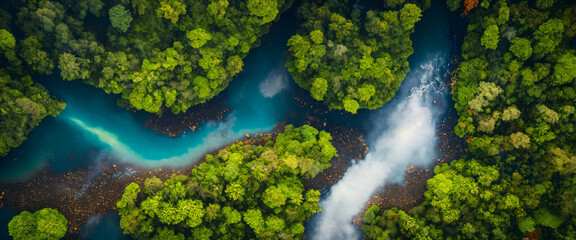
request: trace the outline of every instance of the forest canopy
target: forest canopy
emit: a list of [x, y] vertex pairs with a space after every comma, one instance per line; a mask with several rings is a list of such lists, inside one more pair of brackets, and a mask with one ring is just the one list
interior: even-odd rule
[[58, 114], [65, 108], [65, 104], [50, 96], [46, 89], [41, 85], [34, 82], [30, 74], [22, 64], [23, 60], [17, 53], [26, 50], [22, 43], [17, 41], [15, 37], [6, 29], [0, 29], [0, 157], [7, 155], [11, 148], [17, 147], [26, 139], [29, 132], [40, 123], [42, 119], [49, 115], [54, 116]]
[[9, 235], [16, 240], [27, 240], [31, 239], [44, 240], [51, 240], [63, 238], [67, 231], [68, 226], [68, 222], [64, 216], [55, 209], [45, 208], [32, 213], [25, 211], [14, 217], [8, 224]]
[[288, 125], [283, 133], [279, 134], [275, 140], [259, 146], [241, 143], [234, 144], [214, 155], [207, 155], [205, 162], [196, 167], [187, 175], [174, 175], [164, 182], [157, 178], [147, 178], [142, 186], [132, 183], [127, 186], [121, 199], [117, 204], [121, 218], [120, 225], [126, 233], [137, 239], [183, 239], [192, 237], [194, 239], [268, 239], [276, 237], [283, 239], [300, 239], [304, 231], [304, 221], [321, 209], [318, 204], [320, 192], [316, 190], [306, 190], [301, 182], [302, 178], [312, 178], [329, 166], [331, 158], [336, 156], [336, 149], [332, 146], [330, 134], [306, 125], [298, 128]]
[[376, 10], [369, 10], [364, 15], [358, 7], [352, 10], [347, 6], [346, 2], [328, 1], [321, 3], [310, 1], [302, 4], [299, 8], [299, 17], [304, 20], [303, 28], [288, 40], [289, 55], [285, 65], [297, 84], [310, 92], [312, 97], [319, 101], [323, 101], [332, 109], [343, 109], [354, 114], [359, 109], [375, 109], [381, 107], [394, 96], [404, 78], [409, 70], [407, 59], [413, 52], [412, 43], [409, 37], [416, 22], [420, 20], [421, 14], [421, 9], [413, 3], [406, 4], [399, 10], [382, 11]]
[[434, 177], [428, 180], [424, 203], [407, 212], [396, 209], [387, 209], [381, 212], [377, 207], [371, 207], [365, 215], [364, 233], [368, 239], [518, 239], [572, 239], [576, 234], [576, 175], [576, 136], [575, 132], [576, 114], [576, 66], [574, 30], [576, 26], [576, 4], [572, 1], [500, 1], [448, 0], [448, 5], [453, 10], [463, 11], [468, 19], [467, 33], [462, 46], [462, 60], [457, 70], [453, 73], [453, 99], [460, 118], [454, 132], [467, 141], [470, 156], [436, 167]]
[[121, 106], [160, 114], [165, 111], [176, 113], [184, 112], [191, 106], [205, 102], [224, 90], [235, 75], [242, 71], [244, 58], [252, 48], [258, 46], [260, 37], [267, 33], [269, 25], [284, 11], [292, 5], [293, 0], [208, 1], [183, 1], [179, 0], [155, 1], [137, 1], [123, 0], [117, 1], [83, 0], [75, 1], [44, 0], [40, 1], [5, 1], [0, 8], [0, 127], [0, 156], [5, 156], [11, 148], [17, 147], [25, 140], [28, 133], [48, 115], [55, 116], [66, 106], [49, 95], [45, 88], [31, 78], [43, 75], [58, 74], [65, 80], [82, 80], [111, 94], [119, 94]]
[[[71, 3], [67, 1], [45, 1], [13, 2], [2, 6], [3, 19], [15, 19], [11, 22], [0, 22], [0, 27], [19, 33], [17, 38], [22, 44], [22, 50], [15, 53], [24, 59], [23, 65], [39, 74], [52, 74], [56, 68], [64, 80], [81, 79], [109, 93], [120, 94], [125, 106], [154, 113], [168, 109], [175, 113], [183, 112], [193, 105], [205, 102], [224, 90], [233, 77], [242, 70], [244, 58], [252, 48], [259, 44], [259, 38], [267, 33], [270, 23], [292, 4], [292, 0], [265, 0], [233, 1], [224, 0], [212, 1], [183, 1], [179, 0], [159, 1], [116, 1], [82, 0]], [[9, 37], [0, 45], [3, 49], [13, 45]]]

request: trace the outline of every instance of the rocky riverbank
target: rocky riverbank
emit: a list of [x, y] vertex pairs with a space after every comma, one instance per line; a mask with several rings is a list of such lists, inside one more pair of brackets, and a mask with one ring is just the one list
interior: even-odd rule
[[213, 98], [206, 103], [190, 107], [186, 112], [175, 114], [166, 109], [164, 111], [161, 115], [151, 114], [147, 119], [145, 123], [146, 127], [156, 130], [161, 134], [166, 134], [171, 137], [178, 137], [181, 133], [192, 132], [198, 129], [202, 123], [209, 121], [215, 121], [223, 119], [223, 118], [227, 112], [231, 111], [231, 108], [223, 103], [220, 95]]
[[[18, 212], [25, 211], [36, 211], [43, 208], [54, 208], [61, 212], [69, 221], [69, 228], [65, 239], [77, 239], [80, 229], [90, 216], [105, 214], [108, 210], [116, 210], [116, 203], [121, 197], [126, 186], [132, 182], [143, 184], [146, 178], [157, 177], [163, 180], [167, 179], [173, 174], [187, 174], [193, 168], [204, 161], [200, 159], [187, 167], [176, 169], [165, 168], [159, 169], [150, 169], [142, 168], [129, 164], [124, 164], [118, 159], [109, 158], [104, 160], [96, 166], [65, 172], [53, 172], [49, 167], [31, 180], [23, 183], [7, 184], [0, 185], [0, 192], [4, 193], [0, 199], [0, 203]], [[356, 131], [350, 129], [342, 128], [332, 132], [334, 145], [341, 154], [339, 158], [333, 160], [333, 166], [312, 180], [307, 180], [307, 186], [320, 189], [328, 187], [339, 179], [347, 167], [347, 159], [356, 154], [354, 146], [359, 147], [364, 146], [361, 135]], [[256, 136], [248, 136], [240, 140], [248, 144], [263, 144], [281, 131], [281, 127], [271, 134], [260, 134]]]

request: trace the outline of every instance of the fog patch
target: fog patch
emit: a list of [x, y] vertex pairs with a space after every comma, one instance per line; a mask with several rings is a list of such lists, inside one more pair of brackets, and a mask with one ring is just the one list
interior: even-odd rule
[[269, 98], [273, 97], [283, 90], [288, 89], [288, 81], [289, 79], [288, 74], [285, 68], [279, 68], [274, 70], [269, 73], [264, 81], [260, 82], [259, 87], [260, 92], [264, 97]]

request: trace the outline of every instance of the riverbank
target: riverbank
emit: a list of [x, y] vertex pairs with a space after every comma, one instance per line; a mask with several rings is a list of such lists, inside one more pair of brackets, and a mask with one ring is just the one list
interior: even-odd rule
[[[372, 205], [378, 205], [381, 210], [395, 208], [407, 212], [411, 209], [423, 203], [425, 199], [424, 194], [427, 189], [426, 181], [434, 176], [434, 168], [439, 165], [453, 161], [460, 158], [468, 153], [466, 141], [458, 136], [454, 132], [454, 128], [458, 122], [459, 117], [453, 106], [452, 101], [449, 101], [450, 105], [447, 112], [436, 128], [436, 136], [438, 143], [436, 147], [436, 152], [440, 153], [440, 156], [428, 166], [411, 166], [405, 169], [404, 179], [402, 183], [389, 184], [374, 193], [363, 209], [353, 221], [360, 227], [361, 227], [365, 211]], [[457, 70], [462, 59], [458, 57], [458, 50], [450, 54], [455, 56], [449, 65], [449, 74], [444, 75], [444, 84], [450, 91], [454, 81], [452, 71]]]
[[437, 126], [437, 135], [438, 143], [437, 150], [443, 155], [438, 158], [429, 166], [411, 166], [404, 171], [406, 171], [404, 180], [402, 184], [390, 184], [374, 194], [370, 200], [366, 205], [366, 208], [374, 204], [378, 205], [382, 209], [388, 209], [395, 207], [403, 211], [407, 211], [421, 204], [424, 200], [424, 193], [427, 189], [426, 184], [427, 180], [434, 176], [434, 170], [435, 166], [450, 162], [461, 157], [467, 153], [465, 141], [454, 134], [453, 129], [458, 121], [458, 116], [451, 113]]
[[[154, 169], [142, 168], [132, 164], [121, 163], [119, 159], [110, 158], [101, 160], [98, 164], [89, 167], [67, 172], [55, 172], [51, 170], [50, 166], [30, 180], [24, 183], [0, 184], [0, 191], [3, 195], [0, 199], [0, 207], [6, 206], [18, 213], [22, 211], [34, 212], [43, 208], [54, 208], [61, 212], [69, 222], [68, 231], [64, 239], [77, 239], [81, 227], [91, 216], [104, 214], [110, 210], [116, 210], [116, 204], [121, 197], [126, 186], [133, 182], [142, 185], [147, 178], [156, 177], [164, 181], [174, 174], [187, 174], [195, 167], [203, 162], [206, 158], [202, 157], [188, 166], [176, 169], [168, 168], [162, 168]], [[265, 144], [272, 134], [260, 134], [258, 135], [241, 139], [244, 143], [258, 145]], [[216, 154], [219, 149], [207, 154]]]
[[18, 212], [25, 211], [36, 211], [43, 208], [54, 208], [61, 212], [69, 221], [69, 228], [65, 239], [75, 239], [83, 223], [87, 221], [90, 216], [103, 214], [110, 210], [115, 210], [117, 201], [121, 198], [124, 188], [133, 181], [140, 184], [147, 178], [155, 176], [165, 180], [174, 173], [178, 174], [186, 172], [189, 168], [183, 170], [167, 169], [142, 169], [131, 165], [115, 164], [110, 160], [90, 170], [84, 169], [62, 173], [56, 173], [46, 169], [30, 181], [24, 183], [0, 185], [0, 190], [5, 193], [3, 200], [4, 205]]
[[[34, 211], [47, 207], [58, 209], [70, 222], [69, 229], [66, 239], [76, 239], [81, 227], [91, 216], [103, 214], [110, 210], [115, 210], [117, 201], [121, 198], [124, 188], [133, 181], [141, 185], [146, 178], [157, 177], [166, 180], [173, 174], [187, 174], [194, 167], [203, 162], [203, 158], [191, 165], [178, 169], [147, 169], [128, 164], [120, 164], [118, 159], [104, 159], [101, 163], [88, 169], [81, 169], [73, 171], [60, 173], [53, 172], [49, 167], [30, 181], [24, 183], [0, 185], [0, 192], [4, 193], [0, 203], [18, 212], [23, 211]], [[305, 96], [299, 101], [306, 106], [306, 120], [301, 124], [309, 124], [320, 130], [325, 130], [331, 133], [333, 140], [333, 145], [337, 148], [339, 157], [332, 159], [332, 166], [321, 173], [313, 179], [308, 179], [303, 181], [306, 187], [317, 189], [324, 193], [343, 176], [350, 163], [351, 159], [363, 159], [368, 151], [362, 130], [348, 127], [343, 124], [337, 124], [329, 121], [328, 114], [339, 113], [319, 106], [321, 103], [309, 99]], [[383, 208], [396, 207], [406, 211], [419, 204], [424, 200], [423, 194], [426, 189], [426, 181], [434, 175], [432, 170], [435, 165], [455, 159], [465, 153], [463, 149], [463, 140], [454, 135], [453, 128], [457, 121], [457, 116], [449, 113], [446, 118], [440, 123], [437, 129], [437, 135], [439, 142], [438, 150], [443, 153], [443, 158], [439, 158], [430, 168], [409, 168], [403, 185], [389, 185], [375, 194], [367, 205], [377, 204]], [[240, 140], [252, 144], [263, 144], [282, 130], [284, 123], [280, 123], [273, 133], [247, 137]]]
[[[134, 165], [121, 163], [118, 159], [107, 158], [95, 166], [67, 172], [53, 172], [49, 166], [31, 180], [23, 183], [7, 184], [0, 185], [0, 190], [3, 194], [0, 200], [0, 206], [6, 206], [18, 213], [22, 211], [28, 211], [33, 212], [43, 208], [54, 208], [61, 212], [69, 221], [69, 229], [64, 239], [77, 239], [81, 227], [91, 216], [104, 214], [110, 210], [116, 210], [116, 203], [121, 197], [126, 186], [132, 182], [142, 185], [146, 178], [155, 177], [166, 180], [173, 174], [188, 174], [194, 167], [203, 162], [204, 158], [198, 160], [189, 166], [177, 169], [164, 168], [160, 169], [151, 169], [141, 168]], [[307, 187], [320, 188], [334, 183], [337, 179], [338, 173], [345, 171], [347, 158], [356, 152], [348, 146], [363, 146], [361, 139], [361, 134], [354, 130], [342, 127], [332, 133], [334, 145], [341, 154], [337, 159], [333, 159], [333, 166], [312, 180], [307, 181]], [[259, 134], [255, 136], [248, 136], [240, 140], [248, 144], [264, 144], [270, 139], [274, 139], [281, 129], [279, 128], [271, 134]], [[353, 139], [349, 136], [358, 136]], [[219, 149], [211, 153], [216, 153]]]
[[145, 126], [154, 130], [158, 131], [159, 134], [166, 134], [171, 137], [177, 137], [182, 133], [192, 132], [196, 131], [201, 124], [210, 121], [215, 121], [222, 120], [226, 113], [232, 110], [230, 106], [226, 105], [222, 99], [222, 95], [218, 95], [208, 101], [208, 102], [190, 107], [185, 113], [174, 114], [167, 109], [160, 115], [152, 114], [146, 119]]

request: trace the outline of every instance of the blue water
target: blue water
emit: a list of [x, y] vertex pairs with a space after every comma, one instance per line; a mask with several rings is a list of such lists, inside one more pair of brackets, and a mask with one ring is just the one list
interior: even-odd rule
[[450, 20], [458, 19], [449, 13], [443, 1], [433, 1], [431, 8], [424, 13], [421, 21], [416, 24], [414, 33], [411, 37], [415, 53], [408, 59], [411, 69], [394, 98], [383, 107], [370, 114], [370, 120], [363, 129], [370, 129], [367, 136], [369, 149], [365, 159], [354, 160], [343, 176], [321, 199], [322, 211], [312, 217], [306, 225], [306, 234], [309, 239], [333, 240], [344, 239], [358, 239], [362, 237], [361, 231], [352, 221], [361, 211], [374, 193], [387, 184], [403, 182], [405, 169], [413, 165], [427, 167], [442, 155], [436, 147], [438, 143], [436, 128], [449, 111], [453, 105], [445, 80], [449, 72], [451, 59], [454, 55], [454, 35], [450, 28]]
[[84, 225], [83, 225], [79, 234], [79, 238], [85, 240], [119, 240], [130, 239], [128, 235], [122, 235], [123, 230], [121, 229], [119, 224], [120, 218], [117, 212], [113, 211], [110, 211], [103, 215], [99, 215], [90, 217]]
[[[103, 159], [110, 161], [124, 161], [144, 167], [181, 167], [193, 163], [207, 152], [242, 138], [246, 135], [272, 131], [276, 124], [299, 124], [310, 119], [318, 118], [317, 113], [302, 105], [297, 99], [311, 99], [308, 94], [295, 85], [283, 66], [287, 39], [296, 32], [297, 26], [293, 10], [283, 14], [280, 22], [274, 24], [269, 34], [264, 38], [261, 46], [253, 50], [245, 60], [245, 68], [221, 94], [223, 102], [233, 109], [221, 120], [206, 121], [194, 132], [184, 133], [175, 138], [160, 134], [154, 130], [144, 127], [144, 123], [149, 114], [142, 112], [132, 112], [116, 106], [118, 96], [106, 94], [102, 91], [79, 81], [66, 82], [57, 76], [42, 76], [40, 81], [53, 95], [67, 102], [67, 108], [57, 117], [48, 117], [34, 130], [20, 147], [12, 150], [8, 156], [0, 159], [0, 183], [5, 183], [28, 180], [42, 170], [49, 169], [58, 172], [72, 170], [97, 164]], [[409, 60], [411, 68], [421, 71], [420, 66], [431, 59], [447, 59], [450, 47], [448, 36], [448, 14], [444, 6], [435, 1], [431, 9], [426, 12], [423, 19], [416, 27], [416, 32], [411, 38], [416, 52]], [[379, 110], [374, 111], [362, 110], [354, 115], [332, 110], [320, 118], [327, 121], [327, 126], [344, 125], [362, 129], [369, 138], [368, 144], [373, 147], [378, 140], [378, 135], [392, 127], [382, 123], [392, 112], [421, 82], [413, 77], [413, 70], [394, 99]], [[117, 218], [113, 212], [100, 216], [95, 216], [82, 230], [80, 237], [88, 239], [122, 239]], [[433, 96], [436, 103], [431, 108], [435, 114], [443, 114], [448, 106], [453, 104], [445, 91]], [[3, 207], [0, 211], [0, 225], [15, 214]], [[0, 228], [0, 239], [8, 234]], [[324, 114], [325, 109], [320, 109], [319, 113]], [[110, 229], [109, 234], [101, 229]]]
[[[295, 33], [296, 27], [293, 22], [285, 21], [274, 26], [261, 47], [255, 49], [245, 61], [245, 68], [222, 94], [224, 102], [233, 109], [221, 120], [204, 122], [195, 132], [181, 134], [177, 139], [159, 133], [143, 126], [148, 114], [141, 112], [130, 112], [115, 105], [118, 96], [106, 94], [102, 91], [79, 81], [64, 82], [57, 76], [41, 77], [41, 82], [54, 95], [67, 103], [66, 109], [56, 118], [48, 117], [29, 135], [28, 140], [0, 161], [0, 182], [25, 181], [39, 171], [48, 167], [55, 171], [63, 171], [89, 165], [97, 160], [104, 158], [125, 161], [146, 167], [182, 167], [190, 164], [208, 152], [245, 136], [263, 132], [270, 132], [279, 121], [299, 122], [303, 117], [294, 96], [299, 92], [283, 66], [284, 56], [287, 49], [285, 43], [290, 36]], [[288, 109], [299, 114], [287, 115]]]

